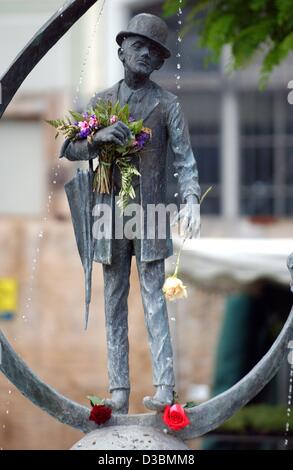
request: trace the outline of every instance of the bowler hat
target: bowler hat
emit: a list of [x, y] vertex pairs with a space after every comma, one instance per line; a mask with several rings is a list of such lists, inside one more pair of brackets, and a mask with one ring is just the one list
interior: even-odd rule
[[158, 45], [161, 49], [165, 58], [167, 58], [171, 56], [170, 50], [166, 47], [166, 43], [168, 35], [168, 28], [166, 23], [160, 17], [150, 14], [145, 13], [141, 13], [133, 17], [128, 24], [126, 31], [119, 32], [116, 38], [117, 43], [121, 46], [124, 38], [131, 36], [138, 35], [146, 38], [152, 41]]

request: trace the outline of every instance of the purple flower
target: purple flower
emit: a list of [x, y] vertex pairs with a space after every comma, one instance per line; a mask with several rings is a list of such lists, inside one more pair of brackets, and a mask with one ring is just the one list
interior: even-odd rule
[[89, 136], [91, 132], [90, 128], [85, 128], [87, 129], [83, 129], [79, 132], [78, 136], [82, 139], [87, 138], [88, 134]]
[[137, 144], [140, 149], [142, 149], [146, 143], [150, 138], [150, 136], [147, 132], [141, 131], [136, 137]]
[[85, 112], [82, 114], [84, 118], [88, 118], [89, 116], [88, 112]]
[[134, 122], [135, 120], [134, 116], [132, 115], [130, 115], [129, 118], [128, 122], [129, 121], [130, 122]]

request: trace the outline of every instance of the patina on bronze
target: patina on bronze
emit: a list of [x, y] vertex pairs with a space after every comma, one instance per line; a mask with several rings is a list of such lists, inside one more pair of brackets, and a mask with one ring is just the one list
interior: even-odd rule
[[[187, 440], [203, 435], [216, 428], [229, 418], [240, 408], [252, 400], [274, 376], [277, 372], [288, 354], [288, 345], [293, 336], [293, 308], [280, 334], [268, 352], [256, 366], [240, 381], [227, 391], [200, 405], [188, 410], [191, 425], [175, 434], [180, 438]], [[68, 425], [81, 430], [86, 433], [95, 428], [95, 424], [88, 419], [90, 413], [89, 409], [65, 397], [44, 382], [35, 374], [29, 368], [17, 354], [9, 343], [4, 334], [0, 330], [0, 370], [19, 390], [26, 397], [39, 407], [61, 422]], [[163, 422], [157, 414], [153, 413], [125, 416], [114, 415], [106, 426], [117, 425], [121, 426], [128, 425], [152, 426], [163, 430]], [[23, 52], [27, 52], [35, 38], [39, 36], [41, 50], [47, 52], [51, 47], [44, 40], [43, 32], [50, 31], [51, 23], [47, 22], [30, 42]], [[72, 25], [79, 17], [81, 3], [89, 8], [93, 2], [89, 0], [75, 0], [69, 2], [69, 6], [73, 5], [77, 7], [71, 19]], [[0, 116], [2, 116], [7, 106], [21, 83], [18, 83], [17, 87], [12, 85], [11, 93], [5, 101], [5, 107], [0, 107]], [[288, 267], [293, 281], [293, 252], [288, 260]], [[14, 82], [13, 67], [20, 55], [8, 70], [10, 78]], [[28, 54], [27, 75], [34, 66], [36, 62], [30, 63]], [[54, 29], [55, 43], [62, 36]], [[67, 2], [63, 9], [68, 6]]]
[[[129, 281], [132, 255], [135, 255], [140, 281], [140, 285], [152, 360], [153, 380], [156, 391], [154, 397], [145, 397], [144, 403], [147, 408], [154, 410], [163, 410], [165, 406], [172, 403], [175, 380], [173, 366], [173, 356], [166, 303], [162, 289], [165, 279], [164, 259], [173, 254], [172, 241], [170, 233], [170, 223], [168, 219], [165, 238], [157, 236], [150, 239], [144, 229], [148, 224], [148, 206], [159, 204], [167, 205], [166, 194], [167, 176], [167, 149], [169, 144], [174, 154], [174, 169], [178, 174], [178, 183], [182, 201], [186, 203], [184, 214], [187, 224], [186, 232], [190, 235], [199, 227], [199, 209], [195, 214], [193, 205], [198, 203], [200, 195], [197, 166], [191, 146], [188, 128], [177, 97], [150, 80], [152, 72], [161, 68], [170, 52], [166, 46], [168, 31], [166, 23], [158, 17], [150, 14], [142, 13], [131, 19], [126, 30], [119, 33], [116, 39], [120, 46], [118, 54], [124, 68], [124, 78], [109, 89], [97, 94], [90, 102], [87, 109], [94, 108], [99, 101], [119, 102], [122, 107], [127, 103], [131, 114], [135, 120], [143, 119], [144, 125], [152, 130], [152, 139], [134, 160], [138, 167], [140, 174], [135, 183], [137, 197], [133, 201], [141, 206], [143, 216], [141, 238], [129, 239], [125, 233], [122, 239], [117, 238], [112, 227], [113, 218], [117, 217], [118, 210], [115, 199], [120, 187], [119, 174], [113, 170], [112, 190], [110, 194], [97, 193], [95, 202], [96, 207], [102, 204], [109, 206], [111, 215], [107, 220], [109, 237], [94, 240], [93, 260], [103, 263], [105, 311], [108, 353], [108, 368], [111, 398], [105, 402], [120, 414], [128, 411], [130, 383], [129, 377], [128, 344], [128, 305]], [[93, 159], [98, 156], [100, 147], [105, 141], [122, 145], [129, 139], [130, 131], [124, 123], [118, 122], [97, 132], [92, 141], [66, 141], [61, 151], [61, 155], [72, 161]], [[85, 232], [82, 225], [76, 239], [83, 242]], [[160, 221], [156, 221], [155, 234], [159, 233], [158, 225]], [[68, 198], [78, 199], [75, 193], [71, 194]]]

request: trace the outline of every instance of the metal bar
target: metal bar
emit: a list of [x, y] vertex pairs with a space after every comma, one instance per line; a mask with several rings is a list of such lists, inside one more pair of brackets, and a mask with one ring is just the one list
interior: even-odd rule
[[33, 69], [47, 53], [64, 35], [73, 25], [77, 21], [98, 1], [96, 0], [69, 0], [57, 11], [53, 15], [38, 31], [15, 59], [7, 71], [0, 79], [0, 120], [3, 115], [7, 107], [25, 79]]

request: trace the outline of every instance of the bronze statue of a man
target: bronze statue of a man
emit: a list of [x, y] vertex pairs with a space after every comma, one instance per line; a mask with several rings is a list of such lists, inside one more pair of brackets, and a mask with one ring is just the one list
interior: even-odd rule
[[[179, 218], [184, 217], [186, 234], [191, 237], [199, 228], [199, 203], [200, 191], [196, 161], [192, 151], [188, 129], [177, 97], [150, 80], [152, 72], [161, 68], [165, 60], [171, 55], [166, 45], [168, 29], [164, 21], [156, 16], [143, 13], [132, 18], [126, 31], [119, 32], [116, 39], [119, 46], [118, 55], [124, 67], [124, 78], [109, 89], [95, 95], [88, 107], [94, 107], [98, 100], [111, 100], [114, 104], [118, 99], [122, 107], [127, 102], [133, 119], [143, 119], [144, 125], [152, 130], [152, 139], [134, 160], [141, 175], [134, 180], [136, 196], [134, 202], [140, 204], [143, 210], [142, 225], [147, 226], [147, 206], [151, 204], [166, 204], [166, 182], [167, 148], [169, 143], [174, 154], [174, 168], [178, 175], [178, 181], [181, 198], [185, 204], [184, 208], [179, 214]], [[94, 260], [103, 264], [109, 381], [111, 396], [106, 403], [119, 413], [128, 413], [130, 384], [129, 379], [128, 348], [128, 306], [129, 280], [132, 255], [136, 257], [145, 317], [151, 351], [153, 372], [153, 380], [156, 391], [153, 397], [144, 397], [144, 404], [148, 409], [161, 410], [167, 405], [172, 403], [175, 383], [173, 364], [173, 357], [166, 304], [162, 289], [165, 278], [164, 260], [173, 254], [172, 241], [170, 234], [170, 220], [168, 220], [165, 238], [143, 236], [131, 238], [124, 233], [122, 238], [115, 236], [115, 228], [109, 219], [111, 237], [94, 240]], [[118, 121], [109, 127], [100, 130], [95, 134], [93, 142], [81, 141], [74, 142], [66, 141], [60, 153], [71, 161], [92, 159], [97, 157], [100, 145], [109, 142], [122, 145], [129, 139], [129, 128], [123, 123]], [[113, 172], [111, 194], [96, 194], [96, 204], [108, 204], [114, 217], [119, 212], [114, 200], [119, 192], [121, 181], [115, 168]]]

